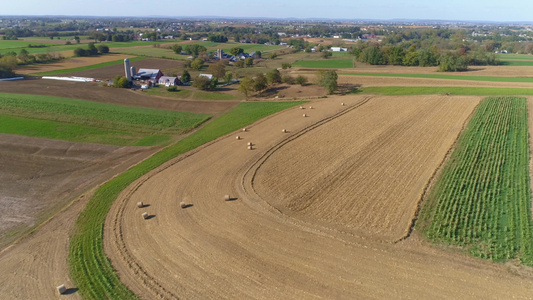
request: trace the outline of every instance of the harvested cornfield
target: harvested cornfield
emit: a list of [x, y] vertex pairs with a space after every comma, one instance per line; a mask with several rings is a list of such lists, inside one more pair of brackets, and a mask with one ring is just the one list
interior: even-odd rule
[[[416, 234], [396, 244], [380, 242], [400, 237], [408, 224], [422, 190], [444, 157], [479, 99], [452, 97], [370, 98], [360, 97], [343, 97], [346, 106], [339, 106], [339, 99], [327, 99], [313, 102], [313, 118], [301, 118], [301, 109], [290, 109], [253, 125], [250, 129], [254, 142], [262, 147], [248, 152], [232, 134], [202, 147], [192, 155], [180, 158], [139, 180], [126, 189], [114, 204], [106, 221], [104, 240], [107, 255], [123, 281], [139, 298], [192, 299], [231, 298], [236, 299], [290, 299], [333, 298], [340, 299], [443, 298], [454, 299], [467, 297], [479, 299], [515, 297], [525, 299], [533, 293], [533, 278], [518, 276], [504, 266], [439, 250], [421, 241]], [[330, 215], [318, 215], [319, 209], [289, 210], [289, 204], [306, 200], [305, 193], [314, 190], [295, 175], [311, 180], [327, 180], [342, 191], [316, 191], [326, 186], [318, 184], [315, 189], [316, 200], [307, 207], [312, 208], [315, 203], [341, 203], [348, 207], [371, 192], [382, 197], [375, 198], [376, 207], [361, 207], [369, 217], [375, 215], [374, 223], [396, 224], [402, 228], [397, 233], [388, 226], [345, 225], [327, 216], [341, 215], [338, 210], [322, 206], [322, 211], [330, 211]], [[150, 213], [156, 217], [143, 221], [133, 203], [144, 200], [150, 202]], [[381, 234], [364, 239], [353, 233], [367, 228]], [[175, 209], [180, 202], [193, 200], [195, 206], [189, 210]], [[276, 127], [291, 128], [291, 135], [280, 134]], [[397, 217], [394, 208], [407, 211], [408, 217]], [[350, 170], [355, 168], [371, 177], [352, 175]], [[238, 201], [221, 201], [225, 193]], [[289, 193], [293, 188], [302, 193], [299, 198]], [[384, 202], [385, 191], [395, 199]], [[338, 145], [332, 152], [329, 145]], [[291, 172], [279, 178], [283, 171]], [[369, 185], [372, 178], [377, 186]]]
[[422, 97], [375, 98], [359, 108], [333, 120], [326, 125], [310, 131], [273, 153], [257, 171], [254, 188], [263, 199], [284, 213], [299, 218], [344, 226], [353, 230], [357, 234], [390, 241], [398, 240], [407, 234], [422, 194], [429, 180], [460, 133], [465, 122], [479, 101], [478, 97], [451, 98], [442, 96]]

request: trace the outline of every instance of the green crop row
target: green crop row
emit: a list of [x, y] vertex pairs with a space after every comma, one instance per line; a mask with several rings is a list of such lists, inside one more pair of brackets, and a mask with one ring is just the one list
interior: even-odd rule
[[306, 60], [298, 61], [293, 63], [292, 66], [296, 67], [311, 68], [330, 68], [334, 69], [347, 68], [353, 68], [353, 60], [351, 59], [325, 59], [323, 60], [312, 60], [304, 61]]
[[481, 102], [465, 130], [461, 135], [455, 149], [430, 193], [421, 214], [419, 225], [426, 236], [432, 241], [461, 246], [475, 256], [500, 261], [518, 259], [524, 264], [533, 265], [533, 226], [531, 218], [531, 199], [529, 169], [529, 156], [527, 102], [526, 98], [508, 97], [491, 97]]
[[252, 103], [241, 103], [235, 108], [179, 142], [161, 151], [100, 187], [89, 201], [85, 209], [80, 215], [75, 226], [75, 234], [71, 237], [69, 259], [71, 275], [81, 295], [87, 299], [136, 299], [135, 295], [121, 283], [104, 252], [103, 245], [103, 229], [106, 216], [112, 204], [120, 192], [135, 180], [165, 162], [195, 148], [250, 124], [262, 118], [274, 113], [293, 106], [302, 104], [304, 102], [256, 102]]

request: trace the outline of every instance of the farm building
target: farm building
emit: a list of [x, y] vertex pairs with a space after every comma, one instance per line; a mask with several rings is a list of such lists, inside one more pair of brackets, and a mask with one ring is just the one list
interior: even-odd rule
[[172, 86], [181, 84], [179, 77], [161, 76], [158, 81], [158, 84], [168, 86]]
[[134, 79], [149, 80], [153, 83], [157, 83], [163, 74], [159, 69], [145, 69], [141, 68], [137, 73], [137, 74], [133, 76]]
[[348, 48], [336, 47], [331, 47], [331, 51], [335, 52], [348, 51]]

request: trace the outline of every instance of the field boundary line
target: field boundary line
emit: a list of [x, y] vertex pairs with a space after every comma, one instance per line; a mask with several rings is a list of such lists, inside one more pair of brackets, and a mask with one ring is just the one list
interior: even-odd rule
[[395, 244], [408, 239], [411, 235], [416, 225], [419, 215], [421, 209], [429, 193], [436, 182], [444, 166], [451, 156], [455, 149], [458, 141], [477, 109], [483, 99], [479, 99], [478, 103], [465, 120], [458, 134], [455, 138], [453, 143], [431, 176], [426, 184], [420, 197], [418, 201], [414, 212], [407, 228], [404, 235], [400, 238], [392, 242]]

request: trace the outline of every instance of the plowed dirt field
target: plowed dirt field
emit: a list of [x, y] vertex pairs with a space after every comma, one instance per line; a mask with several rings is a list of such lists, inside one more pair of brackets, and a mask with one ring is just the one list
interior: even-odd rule
[[[232, 135], [200, 148], [191, 155], [177, 158], [137, 181], [120, 195], [108, 217], [104, 234], [106, 252], [124, 283], [143, 299], [162, 297], [166, 299], [309, 299], [313, 298], [356, 299], [411, 298], [476, 299], [530, 298], [533, 293], [533, 279], [526, 268], [515, 268], [467, 257], [463, 254], [440, 250], [421, 241], [416, 233], [399, 243], [386, 243], [404, 235], [423, 189], [453, 143], [461, 128], [480, 99], [463, 97], [419, 97], [399, 98], [354, 96], [316, 100], [304, 109], [294, 108], [268, 118], [239, 133], [244, 139], [238, 140]], [[149, 206], [139, 209], [135, 204], [141, 200]], [[140, 215], [146, 211], [151, 217], [145, 221]], [[232, 195], [232, 201], [224, 201], [224, 194]], [[186, 209], [179, 208], [182, 201], [190, 205]], [[247, 150], [247, 142], [253, 143], [255, 149]]]

